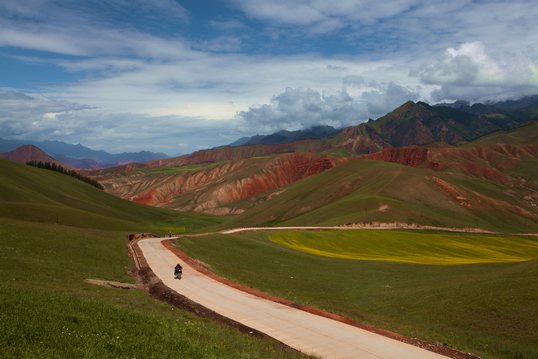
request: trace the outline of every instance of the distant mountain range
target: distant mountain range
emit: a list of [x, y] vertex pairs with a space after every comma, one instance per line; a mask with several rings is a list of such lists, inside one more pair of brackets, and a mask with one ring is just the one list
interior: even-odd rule
[[476, 103], [472, 105], [466, 101], [457, 101], [451, 104], [444, 103], [435, 105], [435, 107], [450, 107], [466, 113], [475, 115], [484, 118], [505, 130], [513, 128], [526, 121], [538, 118], [538, 96], [529, 96], [516, 101], [491, 102], [484, 104], [480, 103]]
[[[320, 154], [327, 154], [344, 157], [354, 157], [358, 155], [376, 153], [386, 148], [396, 148], [410, 146], [436, 147], [446, 145], [463, 144], [495, 131], [512, 129], [529, 120], [538, 119], [538, 96], [531, 96], [520, 100], [481, 104], [462, 101], [431, 106], [426, 103], [409, 101], [383, 117], [340, 130], [330, 126], [317, 126], [310, 129], [297, 131], [282, 131], [269, 135], [259, 135], [243, 138], [227, 146], [199, 151], [189, 155], [171, 158], [164, 154], [145, 151], [134, 153], [110, 154], [104, 151], [95, 151], [81, 145], [72, 145], [57, 141], [34, 142], [33, 144], [55, 160], [80, 169], [101, 169], [113, 167], [120, 172], [127, 168], [155, 168], [163, 166], [180, 166], [229, 160], [234, 160], [266, 155], [307, 151]], [[8, 152], [23, 145], [23, 142], [0, 139], [0, 152]]]
[[4, 153], [0, 153], [0, 158], [4, 158], [13, 161], [21, 163], [26, 163], [32, 161], [47, 163], [54, 163], [68, 169], [72, 170], [76, 170], [76, 169], [60, 161], [55, 160], [49, 156], [44, 152], [38, 148], [32, 145], [25, 145], [20, 147], [19, 147], [12, 151]]
[[452, 144], [463, 141], [469, 141], [494, 131], [514, 128], [529, 120], [538, 119], [538, 96], [531, 96], [515, 101], [493, 102], [484, 104], [476, 103], [472, 105], [466, 101], [457, 101], [453, 103], [444, 103], [431, 106], [423, 102], [414, 103], [410, 101], [388, 114], [376, 120], [370, 120], [366, 123], [340, 130], [330, 126], [318, 126], [310, 129], [297, 131], [282, 131], [269, 135], [258, 135], [251, 137], [244, 137], [228, 145], [229, 147], [250, 146], [262, 144], [270, 146], [288, 144], [304, 140], [320, 140], [332, 137], [353, 137], [358, 134], [361, 138], [355, 141], [351, 151], [357, 153], [373, 153], [387, 147], [399, 147], [411, 145], [423, 145], [437, 141]]
[[30, 144], [38, 148], [55, 160], [73, 167], [84, 169], [99, 168], [105, 168], [118, 165], [135, 162], [140, 163], [155, 160], [169, 158], [165, 153], [155, 153], [147, 151], [142, 151], [134, 153], [128, 152], [117, 154], [111, 154], [104, 151], [98, 151], [92, 150], [80, 144], [74, 145], [59, 141], [22, 141], [8, 140], [0, 138], [0, 153], [6, 153], [14, 150], [22, 146]]
[[307, 130], [290, 131], [282, 130], [273, 134], [267, 135], [258, 135], [251, 137], [244, 137], [227, 146], [233, 147], [244, 146], [249, 146], [258, 144], [271, 145], [290, 143], [301, 140], [313, 139], [317, 140], [328, 137], [334, 136], [344, 130], [342, 129], [337, 129], [331, 126], [315, 126]]
[[[471, 106], [459, 102], [434, 106], [421, 102], [416, 103], [409, 101], [381, 118], [340, 130], [335, 130], [336, 135], [319, 139], [309, 139], [293, 140], [309, 131], [286, 132], [282, 131], [273, 135], [244, 138], [241, 146], [239, 141], [228, 146], [198, 151], [189, 155], [140, 163], [132, 163], [107, 169], [91, 171], [90, 175], [99, 176], [112, 171], [118, 173], [141, 168], [179, 167], [189, 165], [214, 163], [221, 161], [230, 161], [255, 157], [304, 151], [318, 154], [352, 158], [360, 155], [377, 153], [386, 148], [396, 148], [410, 146], [418, 146], [426, 148], [447, 146], [467, 143], [493, 132], [513, 128], [532, 119], [538, 119], [538, 95], [516, 102], [499, 103], [500, 108], [488, 103], [488, 113], [472, 114], [453, 107], [462, 105], [477, 108], [480, 104]], [[279, 142], [275, 144], [261, 144], [264, 140], [269, 143]], [[277, 134], [288, 139], [277, 138]]]
[[410, 101], [382, 117], [341, 130], [327, 131], [331, 136], [314, 139], [297, 139], [297, 137], [304, 136], [307, 131], [301, 133], [298, 131], [293, 133], [282, 131], [276, 134], [264, 137], [258, 136], [243, 140], [242, 145], [235, 143], [226, 147], [200, 151], [185, 157], [182, 161], [191, 164], [231, 160], [271, 154], [307, 151], [315, 153], [351, 157], [363, 154], [372, 154], [391, 147], [420, 146], [441, 146], [467, 143], [492, 132], [514, 128], [531, 119], [538, 119], [538, 95], [519, 102], [500, 103], [501, 108], [490, 104], [463, 105], [462, 110], [453, 107], [461, 107], [461, 102], [432, 106], [422, 102], [415, 103]]

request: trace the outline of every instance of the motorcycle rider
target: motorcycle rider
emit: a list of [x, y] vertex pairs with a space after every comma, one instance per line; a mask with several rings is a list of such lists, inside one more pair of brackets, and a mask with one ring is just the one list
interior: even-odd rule
[[175, 268], [174, 273], [174, 275], [181, 271], [182, 271], [182, 266], [178, 263]]

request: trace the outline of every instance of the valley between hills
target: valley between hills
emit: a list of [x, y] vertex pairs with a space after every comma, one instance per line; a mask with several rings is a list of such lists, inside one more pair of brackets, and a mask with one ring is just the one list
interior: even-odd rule
[[[536, 101], [511, 109], [472, 106], [463, 111], [409, 102], [385, 116], [323, 138], [309, 138], [279, 143], [257, 143], [198, 151], [190, 155], [98, 169], [75, 170], [101, 183], [103, 191], [63, 174], [17, 163], [33, 161], [61, 164], [30, 144], [4, 154], [0, 160], [0, 273], [0, 303], [7, 303], [1, 320], [19, 325], [0, 329], [0, 339], [11, 357], [21, 357], [23, 352], [41, 358], [56, 350], [65, 357], [80, 354], [78, 342], [65, 341], [65, 330], [50, 323], [77, 330], [77, 338], [96, 356], [113, 353], [131, 355], [204, 355], [208, 347], [230, 359], [247, 348], [260, 357], [288, 358], [307, 357], [263, 341], [257, 343], [152, 299], [141, 291], [98, 287], [85, 280], [117, 282], [130, 289], [141, 277], [126, 253], [126, 243], [132, 234], [198, 234], [178, 241], [175, 246], [207, 270], [246, 286], [295, 303], [339, 314], [379, 328], [487, 358], [536, 358], [536, 304], [536, 236], [516, 235], [538, 233], [538, 119]], [[277, 231], [276, 227], [340, 227], [339, 231]], [[223, 234], [215, 232], [238, 227], [272, 227], [276, 230]], [[346, 230], [345, 227], [382, 228], [390, 224], [398, 230]], [[122, 341], [101, 334], [112, 333]], [[448, 230], [467, 231], [456, 235]]]

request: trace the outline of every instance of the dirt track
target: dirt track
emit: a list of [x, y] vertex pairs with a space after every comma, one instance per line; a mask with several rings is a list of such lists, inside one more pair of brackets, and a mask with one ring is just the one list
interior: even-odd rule
[[[471, 354], [463, 353], [441, 345], [424, 342], [413, 338], [408, 338], [394, 333], [357, 322], [351, 319], [298, 304], [244, 287], [208, 272], [201, 265], [173, 247], [169, 242], [159, 240], [132, 241], [134, 252], [140, 263], [138, 272], [146, 290], [152, 295], [180, 307], [251, 334], [261, 336], [268, 336], [285, 345], [310, 354], [341, 358], [442, 358], [439, 354], [452, 358], [479, 358]], [[171, 274], [172, 268], [178, 261], [184, 264], [184, 277], [181, 281], [175, 280]], [[222, 303], [232, 297], [247, 298], [247, 303], [233, 301], [229, 304]], [[283, 312], [285, 318], [283, 322], [277, 317]], [[262, 323], [268, 318], [276, 323]], [[252, 312], [253, 318], [247, 313]]]

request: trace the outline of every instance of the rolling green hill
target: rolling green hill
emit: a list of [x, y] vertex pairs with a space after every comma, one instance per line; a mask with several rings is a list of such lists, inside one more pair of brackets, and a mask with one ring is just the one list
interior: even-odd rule
[[534, 121], [529, 121], [516, 128], [510, 130], [504, 131], [497, 131], [490, 134], [484, 136], [480, 138], [475, 141], [477, 143], [501, 143], [508, 144], [506, 143], [533, 144], [538, 144], [538, 120], [532, 120]]
[[226, 228], [252, 226], [330, 226], [361, 222], [401, 222], [431, 226], [465, 228], [463, 227], [480, 228], [496, 231], [529, 232], [538, 232], [538, 226], [535, 222], [538, 217], [536, 209], [524, 201], [518, 193], [506, 193], [505, 188], [498, 183], [464, 174], [459, 178], [450, 173], [433, 172], [392, 163], [359, 159], [342, 164], [292, 186], [282, 193], [234, 218], [224, 224]]
[[[87, 184], [60, 173], [29, 166], [0, 158], [0, 217], [43, 223], [56, 223], [67, 226], [101, 229], [115, 231], [144, 232], [155, 231], [159, 232], [158, 228], [152, 228], [152, 223], [174, 223], [186, 218], [195, 218], [199, 220], [206, 217], [210, 223], [214, 217], [207, 215], [197, 215], [141, 205], [111, 195]], [[167, 233], [164, 228], [160, 233]], [[216, 221], [221, 223], [224, 218]]]
[[120, 282], [134, 285], [135, 279], [130, 277], [133, 264], [128, 255], [126, 234], [140, 232], [164, 233], [167, 227], [196, 223], [199, 227], [221, 222], [222, 218], [156, 208], [126, 201], [113, 196], [66, 175], [1, 159], [0, 164], [0, 323], [0, 358], [120, 358], [124, 357], [193, 358], [213, 357], [226, 358], [258, 357], [269, 358], [306, 358], [310, 357], [286, 349], [273, 342], [252, 337], [170, 306], [152, 298], [142, 290], [134, 289], [128, 290], [98, 286], [84, 281], [90, 279]]

